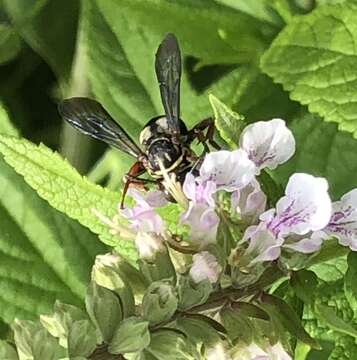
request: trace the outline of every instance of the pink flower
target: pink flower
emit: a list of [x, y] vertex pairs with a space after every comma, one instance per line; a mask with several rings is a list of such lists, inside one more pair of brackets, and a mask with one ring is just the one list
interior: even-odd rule
[[136, 189], [130, 189], [127, 194], [132, 197], [136, 202], [135, 206], [131, 208], [126, 208], [120, 211], [121, 215], [127, 219], [131, 225], [131, 228], [138, 232], [152, 232], [158, 234], [164, 232], [164, 226], [163, 222], [161, 218], [154, 210], [154, 208], [163, 206], [167, 203], [165, 199], [164, 194], [160, 191], [153, 191], [148, 193], [144, 195]]
[[190, 241], [197, 244], [201, 248], [210, 243], [215, 242], [219, 219], [219, 218], [215, 211], [215, 202], [213, 197], [216, 187], [212, 181], [208, 181], [202, 183], [190, 173], [187, 173], [183, 187], [183, 191], [189, 200], [189, 206], [186, 212], [181, 215], [181, 223], [190, 225]]

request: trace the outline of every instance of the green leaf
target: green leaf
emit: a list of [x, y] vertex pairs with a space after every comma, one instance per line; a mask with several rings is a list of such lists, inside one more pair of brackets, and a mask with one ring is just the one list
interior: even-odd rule
[[0, 133], [3, 134], [15, 136], [18, 136], [19, 134], [16, 128], [14, 127], [9, 118], [8, 115], [7, 111], [1, 102], [0, 103]]
[[270, 5], [271, 5], [269, 0], [252, 0], [248, 1], [242, 0], [216, 0], [216, 2], [220, 3], [227, 6], [244, 13], [248, 14], [253, 17], [263, 21], [279, 25], [280, 24], [279, 17], [274, 14], [271, 10]]
[[285, 186], [289, 176], [295, 172], [305, 172], [316, 176], [320, 176], [324, 177], [328, 180], [330, 189], [329, 191], [333, 198], [337, 200], [345, 193], [355, 187], [357, 183], [357, 163], [354, 156], [357, 152], [357, 141], [353, 139], [351, 135], [345, 132], [339, 132], [335, 124], [326, 123], [322, 121], [318, 117], [306, 114], [302, 114], [294, 119], [289, 125], [294, 135], [296, 142], [296, 152], [292, 159], [272, 172], [273, 177]]
[[151, 341], [149, 346], [144, 352], [145, 355], [148, 354], [152, 356], [147, 358], [149, 359], [158, 360], [162, 359], [169, 360], [189, 360], [200, 359], [199, 355], [191, 344], [188, 339], [183, 337], [185, 336], [179, 335], [177, 331], [163, 329], [153, 333], [151, 336]]
[[344, 289], [346, 297], [356, 317], [357, 317], [357, 286], [356, 282], [357, 274], [357, 256], [356, 252], [350, 252], [347, 259], [348, 267], [345, 278], [345, 284]]
[[357, 338], [357, 329], [355, 329], [350, 325], [342, 319], [337, 316], [336, 314], [330, 307], [319, 304], [316, 304], [315, 307], [316, 314], [320, 320], [324, 321], [328, 326], [330, 328], [335, 331]]
[[268, 320], [270, 319], [268, 314], [256, 305], [246, 302], [237, 301], [232, 303], [231, 306], [235, 311], [244, 316], [260, 319], [269, 321]]
[[149, 323], [136, 317], [126, 318], [123, 322], [122, 321], [116, 331], [110, 344], [109, 343], [108, 351], [113, 354], [120, 354], [136, 352], [142, 350], [149, 345], [150, 341], [150, 334], [148, 328]]
[[297, 272], [293, 272], [291, 278], [290, 283], [294, 290], [296, 296], [306, 303], [310, 303], [313, 299], [315, 289], [317, 285], [317, 277], [315, 273], [311, 271], [307, 270], [301, 270]]
[[235, 311], [229, 308], [221, 310], [220, 314], [223, 324], [227, 331], [229, 337], [232, 341], [239, 340], [243, 341], [248, 344], [253, 341], [254, 335], [255, 330], [253, 325], [249, 318], [238, 311]]
[[53, 209], [43, 200], [6, 164], [1, 159], [0, 164], [0, 213], [2, 230], [0, 236], [0, 286], [2, 290], [0, 298], [0, 317], [9, 324], [16, 317], [26, 319], [31, 319], [42, 313], [47, 313], [52, 310], [53, 303], [58, 299], [74, 304], [81, 304], [84, 298], [86, 285], [89, 280], [89, 274], [96, 253], [103, 252], [104, 248], [94, 235], [80, 225]]
[[154, 106], [149, 95], [146, 91], [140, 80], [137, 76], [134, 69], [129, 62], [122, 46], [100, 12], [94, 0], [86, 2], [87, 10], [84, 16], [84, 28], [87, 34], [88, 75], [92, 86], [92, 90], [96, 98], [102, 103], [115, 119], [121, 123], [129, 133], [133, 137], [137, 136], [139, 132], [149, 119], [157, 115], [157, 110]]
[[[242, 13], [232, 12], [229, 8], [216, 4], [213, 0], [201, 1], [186, 1], [172, 2], [151, 0], [146, 2], [126, 0], [119, 3], [112, 0], [96, 0], [98, 6], [111, 29], [119, 41], [128, 62], [149, 96], [158, 115], [163, 112], [154, 70], [154, 57], [158, 46], [167, 32], [171, 31], [178, 37], [183, 57], [191, 56], [199, 59], [201, 67], [205, 64], [235, 63], [242, 62], [242, 58], [256, 58], [260, 48], [265, 47], [266, 37], [262, 34], [261, 23]], [[233, 103], [238, 86], [246, 78], [247, 66], [238, 67], [234, 66], [230, 70], [221, 74], [213, 84], [213, 80], [200, 91], [195, 88], [187, 70], [183, 71], [181, 91], [181, 107], [182, 117], [190, 127], [201, 119], [210, 115], [210, 110], [208, 98], [208, 91], [219, 94], [222, 101], [229, 105]], [[223, 38], [228, 34], [235, 39], [244, 33], [244, 49], [236, 49]], [[270, 41], [273, 29], [268, 25], [267, 37]], [[204, 37], [200, 36], [204, 32]]]
[[177, 328], [184, 332], [191, 341], [197, 344], [204, 344], [209, 347], [219, 342], [219, 337], [218, 333], [210, 324], [205, 321], [201, 319], [185, 317], [179, 317], [176, 322]]
[[337, 257], [333, 259], [319, 263], [308, 268], [313, 271], [320, 279], [327, 282], [336, 281], [340, 279], [346, 274], [347, 268], [346, 256], [340, 256], [342, 257]]
[[304, 105], [308, 105], [310, 111], [323, 117], [325, 121], [332, 121], [338, 123], [339, 129], [351, 132], [357, 138], [357, 100], [354, 89], [357, 83], [357, 79], [355, 69], [357, 65], [357, 27], [355, 19], [357, 4], [353, 2], [346, 2], [342, 4], [320, 6], [314, 11], [308, 15], [295, 17], [274, 41], [272, 45], [263, 57], [261, 63], [261, 68], [277, 82], [282, 83], [285, 89], [290, 92], [290, 97]]
[[214, 112], [215, 125], [218, 130], [220, 135], [227, 143], [232, 150], [238, 148], [240, 135], [245, 124], [244, 117], [234, 112], [223, 103], [217, 98], [211, 94], [209, 97], [210, 102]]
[[31, 322], [33, 321], [16, 320], [13, 326], [15, 343], [17, 348], [20, 360], [42, 359], [51, 360], [57, 360], [62, 352], [55, 338], [50, 335], [39, 323]]
[[123, 312], [119, 297], [113, 292], [92, 282], [88, 288], [86, 299], [86, 309], [92, 321], [100, 331], [103, 339], [108, 344], [111, 340], [116, 328], [123, 317]]
[[0, 64], [8, 62], [15, 58], [21, 50], [21, 39], [11, 26], [4, 24], [0, 23]]
[[90, 182], [84, 178], [63, 159], [57, 154], [42, 144], [38, 146], [24, 139], [18, 139], [4, 136], [0, 136], [0, 152], [4, 155], [5, 159], [19, 174], [23, 175], [25, 180], [31, 187], [35, 189], [40, 196], [49, 202], [51, 206], [64, 213], [70, 217], [75, 219], [95, 233], [99, 234], [101, 240], [106, 243], [115, 247], [120, 254], [127, 259], [133, 261], [137, 258], [133, 243], [117, 240], [114, 236], [109, 233], [109, 228], [101, 222], [93, 212], [94, 209], [110, 218], [116, 214], [117, 210], [117, 205], [120, 198], [119, 194], [107, 190]]
[[262, 303], [259, 305], [269, 314], [270, 318], [280, 322], [283, 327], [299, 340], [311, 346], [312, 348], [319, 349], [320, 347], [317, 341], [310, 337], [301, 324], [300, 320], [294, 310], [284, 301], [280, 298], [272, 295], [264, 294], [262, 296]]
[[8, 343], [4, 341], [0, 341], [0, 358], [3, 360], [18, 360], [18, 356], [16, 351], [14, 347]]
[[68, 355], [72, 358], [83, 356], [83, 357], [87, 357], [92, 354], [96, 347], [96, 333], [95, 329], [89, 320], [80, 320], [74, 322], [71, 326], [69, 330], [68, 339]]
[[321, 353], [312, 350], [307, 358], [309, 360], [321, 359], [338, 360], [342, 359], [347, 360], [354, 360], [357, 349], [354, 338], [341, 332], [332, 329], [323, 317], [315, 313], [315, 309], [320, 306], [324, 307], [328, 307], [328, 311], [332, 313], [355, 330], [357, 325], [353, 312], [343, 290], [344, 281], [341, 279], [337, 281], [325, 282], [321, 282], [319, 286], [314, 292], [315, 298], [315, 305], [305, 307], [304, 316], [304, 321], [305, 327], [311, 335], [318, 339], [323, 348]]
[[40, 321], [43, 327], [54, 337], [58, 338], [60, 345], [67, 348], [68, 344], [68, 338], [70, 330], [73, 324], [77, 321], [83, 320], [87, 320], [86, 314], [80, 309], [74, 306], [56, 301], [54, 308], [54, 312], [50, 315], [40, 315]]
[[55, 0], [3, 0], [4, 6], [13, 23], [15, 28], [24, 39], [51, 67], [59, 79], [68, 80], [70, 73], [75, 44], [79, 1], [67, 0], [59, 2]]

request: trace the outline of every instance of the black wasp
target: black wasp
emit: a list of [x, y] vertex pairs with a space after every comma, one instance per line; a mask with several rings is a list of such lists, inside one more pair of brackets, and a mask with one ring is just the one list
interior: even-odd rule
[[[181, 56], [179, 47], [176, 37], [172, 34], [168, 34], [160, 45], [156, 53], [155, 68], [160, 90], [165, 115], [158, 116], [150, 120], [141, 132], [139, 139], [142, 149], [138, 147], [121, 126], [116, 123], [100, 103], [92, 99], [77, 97], [63, 100], [59, 105], [59, 112], [64, 119], [81, 132], [92, 137], [100, 140], [136, 158], [136, 162], [132, 165], [125, 178], [125, 185], [123, 190], [122, 205], [130, 183], [140, 185], [150, 182], [156, 182], [163, 191], [162, 181], [163, 177], [161, 163], [168, 173], [174, 173], [178, 181], [182, 183], [186, 174], [194, 168], [200, 159], [190, 148], [191, 143], [196, 139], [202, 143], [207, 151], [207, 142], [218, 149], [217, 144], [213, 141], [214, 123], [211, 118], [205, 119], [189, 130], [180, 118], [180, 96]], [[152, 179], [139, 178], [145, 171], [149, 173]]]

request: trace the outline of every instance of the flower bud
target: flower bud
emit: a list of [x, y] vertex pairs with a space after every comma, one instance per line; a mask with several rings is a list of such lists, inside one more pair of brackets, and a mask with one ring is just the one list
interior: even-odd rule
[[174, 287], [167, 282], [161, 281], [163, 282], [155, 282], [150, 285], [147, 290], [143, 298], [143, 308], [144, 318], [152, 324], [157, 324], [164, 321], [169, 320], [176, 310], [178, 305], [178, 300], [175, 291]]
[[152, 232], [138, 232], [135, 241], [136, 246], [139, 253], [139, 256], [141, 259], [152, 260], [157, 252], [165, 252], [166, 248], [163, 241], [164, 241], [163, 237], [159, 234]]
[[48, 333], [41, 325], [41, 324], [30, 321], [16, 319], [12, 326], [14, 333], [14, 339], [20, 359], [36, 359], [57, 360], [60, 348], [57, 340]]
[[221, 271], [222, 271], [222, 267], [217, 261], [214, 255], [213, 255], [207, 251], [203, 251], [199, 253], [194, 255], [193, 256], [193, 263], [189, 272], [190, 276], [196, 284], [204, 280], [208, 280], [212, 284], [217, 282]]
[[98, 255], [96, 258], [95, 263], [92, 270], [92, 279], [100, 286], [106, 288], [115, 292], [119, 296], [121, 301], [123, 305], [123, 311], [124, 317], [128, 316], [134, 313], [135, 302], [132, 290], [127, 281], [123, 277], [122, 272], [120, 268], [121, 258], [116, 255], [108, 253], [104, 255]]
[[166, 246], [162, 242], [162, 250], [158, 251], [154, 253], [152, 258], [145, 258], [139, 260], [139, 266], [141, 272], [149, 283], [165, 279], [171, 279], [174, 284], [176, 281], [176, 272], [174, 267], [169, 253]]
[[197, 284], [193, 282], [193, 280], [189, 277], [183, 276], [179, 278], [178, 294], [179, 302], [178, 307], [180, 310], [184, 310], [192, 308], [194, 306], [200, 305], [206, 302], [206, 301], [213, 290], [212, 284], [207, 280], [202, 281]]
[[64, 304], [56, 300], [54, 307], [54, 313], [50, 315], [41, 315], [40, 320], [43, 327], [54, 337], [59, 338], [59, 342], [61, 346], [67, 348], [67, 343], [69, 330], [71, 326], [75, 321], [87, 319], [87, 317], [83, 311], [76, 307], [68, 304]]

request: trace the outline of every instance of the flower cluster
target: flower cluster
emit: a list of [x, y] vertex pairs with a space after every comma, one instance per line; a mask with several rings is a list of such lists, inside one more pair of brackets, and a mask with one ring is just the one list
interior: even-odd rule
[[[281, 118], [252, 124], [246, 127], [241, 134], [239, 148], [232, 151], [223, 150], [207, 153], [196, 177], [192, 173], [188, 173], [182, 187], [182, 191], [188, 202], [188, 206], [181, 215], [181, 223], [189, 226], [188, 240], [201, 252], [211, 244], [216, 244], [219, 219], [220, 194], [225, 193], [229, 195], [231, 207], [242, 222], [247, 225], [239, 245], [240, 263], [249, 267], [257, 263], [276, 260], [281, 254], [282, 250], [298, 252], [308, 254], [319, 250], [323, 241], [335, 236], [342, 245], [348, 246], [353, 250], [357, 250], [357, 188], [342, 196], [340, 201], [332, 203], [328, 193], [328, 184], [325, 179], [302, 173], [296, 173], [291, 176], [285, 189], [285, 194], [277, 202], [275, 208], [266, 209], [267, 197], [261, 188], [258, 178], [262, 171], [272, 170], [292, 157], [295, 151], [295, 139]], [[155, 191], [144, 196], [136, 190], [131, 190], [130, 194], [136, 201], [136, 205], [131, 209], [125, 209], [121, 213], [131, 224], [131, 228], [137, 232], [136, 243], [141, 256], [151, 256], [153, 251], [159, 249], [165, 233], [163, 221], [155, 211], [156, 207], [166, 205], [162, 193]]]
[[[251, 124], [242, 131], [237, 149], [211, 152], [205, 155], [197, 171], [187, 173], [183, 184], [176, 182], [174, 174], [163, 171], [165, 188], [177, 202], [175, 220], [169, 219], [166, 210], [168, 204], [162, 191], [142, 192], [131, 188], [128, 193], [134, 200], [134, 206], [123, 209], [111, 220], [97, 214], [110, 227], [112, 232], [127, 240], [131, 239], [135, 244], [140, 258], [139, 265], [141, 272], [150, 284], [143, 299], [144, 317], [154, 324], [165, 323], [187, 309], [196, 311], [214, 296], [227, 289], [234, 292], [252, 284], [256, 284], [268, 267], [277, 265], [279, 269], [289, 269], [289, 259], [295, 256], [305, 259], [319, 251], [324, 241], [335, 238], [344, 246], [349, 246], [351, 250], [357, 250], [357, 189], [353, 189], [336, 202], [332, 202], [329, 195], [327, 181], [323, 178], [304, 173], [291, 174], [285, 188], [274, 202], [263, 179], [267, 177], [278, 187], [274, 181], [274, 169], [291, 158], [295, 151], [295, 141], [292, 133], [281, 118]], [[258, 345], [254, 344], [238, 345], [236, 353], [228, 356], [223, 347], [211, 348], [209, 352], [216, 355], [222, 353], [222, 359], [291, 359], [279, 343], [270, 342]], [[102, 281], [103, 274], [97, 269], [94, 277], [99, 285], [114, 290], [115, 286]], [[181, 231], [173, 232], [169, 227], [176, 219], [175, 227]], [[228, 308], [233, 309], [238, 306], [234, 299]], [[229, 301], [223, 297], [222, 311]]]

